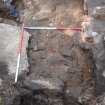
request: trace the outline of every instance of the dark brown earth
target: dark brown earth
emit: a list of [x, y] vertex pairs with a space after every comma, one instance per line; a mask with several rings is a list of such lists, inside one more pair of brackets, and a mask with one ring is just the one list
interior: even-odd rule
[[[2, 105], [82, 105], [80, 104], [86, 105], [84, 104], [89, 105], [95, 98], [95, 90], [94, 69], [94, 63], [93, 54], [91, 48], [87, 48], [84, 43], [82, 39], [82, 34], [84, 33], [74, 31], [66, 30], [62, 31], [56, 30], [52, 31], [42, 30], [34, 30], [36, 31], [30, 30], [32, 31], [28, 30], [32, 36], [30, 37], [29, 44], [28, 54], [30, 67], [28, 72], [25, 76], [23, 75], [21, 76], [17, 85], [13, 85], [11, 77], [8, 77], [9, 82], [8, 83], [7, 78], [3, 79], [5, 80], [1, 89], [1, 103], [5, 103]], [[25, 25], [28, 26], [47, 26], [66, 25], [70, 25], [74, 24], [81, 25], [84, 16], [83, 5], [83, 1], [81, 0], [38, 0], [40, 1], [36, 0], [35, 1], [31, 0], [23, 0], [25, 8], [24, 13], [25, 11], [24, 17]], [[30, 84], [32, 79], [33, 80], [37, 80], [40, 79], [44, 81], [46, 81], [47, 80], [55, 84], [55, 89], [51, 90], [51, 89], [47, 88], [47, 89], [40, 88], [36, 89], [36, 87], [34, 88], [33, 84]], [[23, 20], [23, 15], [20, 15], [21, 23]], [[18, 9], [18, 10], [23, 9], [21, 5]], [[27, 79], [28, 81], [30, 83], [27, 83]], [[30, 4], [27, 3], [30, 2]]]

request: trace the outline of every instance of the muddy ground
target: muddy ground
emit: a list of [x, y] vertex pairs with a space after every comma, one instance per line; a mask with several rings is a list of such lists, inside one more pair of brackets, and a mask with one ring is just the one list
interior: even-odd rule
[[[84, 43], [82, 39], [83, 33], [81, 32], [66, 30], [60, 31], [62, 30], [54, 30], [50, 31], [44, 30], [27, 30], [31, 35], [29, 42], [28, 54], [29, 64], [29, 72], [26, 73], [21, 75], [17, 84], [15, 86], [13, 83], [13, 77], [11, 77], [4, 73], [3, 80], [4, 80], [3, 84], [0, 88], [0, 92], [1, 96], [0, 99], [1, 105], [88, 105], [92, 103], [95, 99], [96, 97], [95, 74], [94, 76], [95, 63], [93, 57], [92, 47], [93, 45], [91, 40], [91, 48], [85, 41]], [[83, 1], [81, 0], [23, 0], [23, 2], [15, 2], [16, 5], [17, 3], [17, 8], [19, 15], [19, 19], [18, 24], [22, 24], [24, 19], [25, 26], [45, 26], [68, 25], [73, 25], [71, 24], [81, 25], [81, 24], [84, 19]], [[38, 80], [42, 81], [42, 84], [47, 82], [47, 84], [43, 89], [43, 86], [36, 86], [38, 85], [33, 83]], [[12, 24], [17, 24], [17, 23], [5, 18], [0, 21], [4, 22]], [[2, 66], [2, 69], [4, 69], [4, 66]]]

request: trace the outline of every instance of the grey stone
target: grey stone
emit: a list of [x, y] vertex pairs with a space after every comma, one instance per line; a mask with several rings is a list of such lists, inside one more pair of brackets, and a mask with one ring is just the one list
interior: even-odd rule
[[59, 50], [61, 54], [61, 55], [66, 56], [72, 56], [71, 53], [70, 45], [68, 44], [66, 44], [62, 47], [60, 47], [60, 50]]
[[48, 64], [57, 64], [64, 61], [62, 57], [58, 56], [49, 56], [47, 60], [48, 62]]
[[72, 87], [66, 90], [66, 93], [71, 95], [75, 97], [76, 98], [78, 98], [80, 96], [82, 89], [82, 88], [78, 86], [76, 87]]
[[94, 10], [92, 14], [94, 18], [101, 19], [105, 19], [105, 6], [99, 6], [95, 8], [94, 9]]
[[3, 81], [0, 77], [0, 86], [2, 86], [2, 83]]
[[24, 86], [32, 90], [38, 90], [47, 89], [52, 90], [56, 90], [60, 92], [62, 92], [62, 91], [64, 84], [62, 81], [56, 78], [57, 79], [53, 78], [44, 78], [40, 79], [32, 80], [27, 80], [24, 82]]
[[93, 12], [96, 7], [105, 5], [105, 0], [86, 0], [88, 8], [88, 11], [89, 15], [92, 15]]
[[[16, 70], [17, 62], [18, 53], [19, 41], [19, 33], [18, 29], [19, 30], [17, 26], [14, 26], [6, 24], [1, 23], [0, 26], [0, 46], [1, 44], [0, 49], [0, 62], [5, 62], [3, 63], [7, 66], [7, 70], [8, 74], [12, 75], [15, 74]], [[23, 45], [21, 58], [20, 63], [19, 73], [22, 73], [23, 71], [27, 71], [28, 69], [27, 55], [26, 52], [27, 54], [26, 50], [28, 42], [29, 36], [29, 35], [26, 31], [24, 35], [24, 40]], [[4, 71], [6, 69], [5, 67]], [[0, 69], [2, 69], [1, 67]]]

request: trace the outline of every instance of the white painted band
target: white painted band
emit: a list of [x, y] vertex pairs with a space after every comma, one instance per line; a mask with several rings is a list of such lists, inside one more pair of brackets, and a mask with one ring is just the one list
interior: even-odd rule
[[16, 71], [15, 78], [15, 83], [17, 83], [19, 70], [20, 60], [20, 53], [18, 54], [17, 63]]
[[43, 29], [50, 30], [56, 30], [58, 28], [54, 27], [24, 27], [24, 29], [30, 29], [41, 30], [45, 30]]

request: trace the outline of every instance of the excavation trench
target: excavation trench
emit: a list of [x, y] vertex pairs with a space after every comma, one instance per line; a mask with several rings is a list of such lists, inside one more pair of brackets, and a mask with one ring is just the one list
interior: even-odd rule
[[[13, 86], [13, 78], [9, 77], [9, 80], [5, 79], [0, 94], [1, 92], [1, 102], [5, 105], [86, 105], [84, 104], [89, 105], [95, 100], [96, 96], [96, 88], [95, 83], [96, 79], [95, 66], [95, 61], [93, 55], [93, 48], [92, 50], [93, 45], [90, 38], [88, 43], [82, 41], [82, 32], [63, 30], [64, 31], [55, 30], [51, 31], [43, 30], [27, 30], [31, 35], [29, 42], [28, 53], [28, 58], [30, 67], [29, 68], [29, 72], [25, 73], [20, 76], [19, 75], [19, 80], [17, 84]], [[14, 1], [13, 4], [16, 4], [17, 10], [19, 14], [18, 20], [20, 18], [20, 22], [18, 21], [18, 24], [23, 22], [23, 15], [24, 17], [26, 27], [27, 26], [55, 26], [59, 24], [66, 25], [70, 25], [74, 24], [79, 25], [82, 23], [84, 13], [83, 8], [83, 1], [81, 0], [80, 1], [76, 0], [57, 0], [59, 1], [53, 0], [46, 0], [32, 1], [24, 0], [24, 5], [23, 5], [20, 0], [19, 3]], [[5, 23], [5, 19], [2, 20], [4, 21], [0, 21]], [[7, 23], [11, 23], [9, 19]], [[7, 91], [7, 90], [9, 86], [9, 91]], [[13, 18], [15, 17], [10, 17], [10, 19]], [[0, 14], [1, 16], [5, 14]], [[43, 2], [45, 2], [44, 6]], [[24, 16], [22, 13], [24, 12]], [[87, 44], [90, 43], [91, 41], [91, 44]], [[24, 8], [22, 7], [25, 6]], [[74, 9], [75, 6], [75, 11]], [[17, 16], [15, 19], [16, 20]]]

